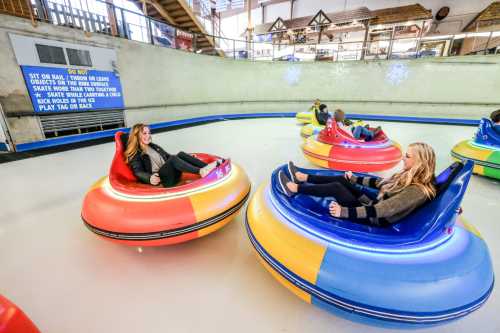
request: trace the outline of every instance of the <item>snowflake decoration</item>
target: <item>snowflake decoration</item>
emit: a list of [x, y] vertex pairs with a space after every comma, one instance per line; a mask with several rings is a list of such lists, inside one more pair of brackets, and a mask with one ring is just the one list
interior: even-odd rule
[[293, 66], [288, 66], [285, 75], [285, 79], [288, 83], [288, 84], [292, 86], [298, 84], [300, 80], [301, 72], [301, 67], [296, 65], [291, 65]]
[[394, 85], [398, 85], [408, 78], [409, 73], [408, 66], [404, 63], [392, 63], [394, 64], [390, 64], [389, 68], [386, 74], [386, 79], [390, 84]]

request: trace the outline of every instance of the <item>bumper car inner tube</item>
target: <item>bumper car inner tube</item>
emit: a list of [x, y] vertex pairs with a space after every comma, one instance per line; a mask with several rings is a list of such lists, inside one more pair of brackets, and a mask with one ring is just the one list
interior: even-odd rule
[[[118, 132], [115, 137], [116, 149], [109, 176], [102, 178], [91, 187], [84, 199], [81, 216], [86, 226], [93, 232], [109, 240], [133, 246], [155, 246], [179, 243], [201, 237], [217, 230], [229, 222], [239, 211], [247, 199], [250, 191], [250, 185], [247, 175], [239, 166], [227, 160], [203, 178], [190, 174], [183, 174], [180, 183], [173, 187], [167, 188], [139, 183], [124, 160], [123, 151], [122, 133]], [[192, 154], [207, 163], [217, 160], [217, 156], [205, 154]]]
[[329, 121], [327, 125], [318, 135], [314, 135], [308, 138], [302, 146], [302, 150], [306, 158], [313, 163], [321, 167], [339, 170], [347, 170], [359, 172], [376, 172], [390, 169], [398, 164], [402, 159], [402, 153], [399, 144], [390, 140], [382, 130], [370, 141], [366, 142], [355, 139], [351, 134], [345, 132], [337, 126], [334, 121]]

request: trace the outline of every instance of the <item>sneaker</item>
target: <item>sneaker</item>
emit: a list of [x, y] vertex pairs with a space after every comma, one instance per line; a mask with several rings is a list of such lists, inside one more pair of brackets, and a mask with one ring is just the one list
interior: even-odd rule
[[291, 181], [290, 180], [282, 170], [280, 170], [278, 176], [278, 181], [282, 191], [286, 196], [291, 197], [295, 194], [287, 188], [286, 184]]
[[200, 169], [200, 176], [203, 177], [207, 176], [211, 171], [217, 167], [217, 163], [215, 162], [213, 162]]
[[298, 178], [297, 180], [296, 174], [298, 171], [297, 167], [296, 167], [292, 161], [289, 161], [287, 166], [288, 168], [288, 172], [290, 176], [292, 181], [295, 183], [299, 183]]
[[200, 169], [199, 173], [202, 178], [206, 176], [211, 170], [208, 169], [208, 165]]

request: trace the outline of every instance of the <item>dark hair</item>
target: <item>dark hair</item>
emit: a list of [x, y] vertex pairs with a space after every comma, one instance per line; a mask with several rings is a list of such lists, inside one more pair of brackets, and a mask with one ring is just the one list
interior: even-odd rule
[[345, 118], [345, 113], [340, 109], [336, 109], [334, 113], [334, 117], [335, 121], [343, 121]]
[[327, 109], [327, 105], [323, 104], [320, 104], [319, 109], [321, 111], [323, 111], [326, 107]]
[[491, 120], [495, 123], [496, 123], [500, 122], [500, 109], [497, 110], [492, 112], [490, 116]]

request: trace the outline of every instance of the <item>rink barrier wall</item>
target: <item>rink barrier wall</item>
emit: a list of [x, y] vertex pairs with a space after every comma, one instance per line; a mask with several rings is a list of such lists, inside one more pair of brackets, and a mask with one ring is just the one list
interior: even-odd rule
[[[165, 130], [173, 130], [178, 128], [201, 125], [213, 122], [242, 119], [263, 118], [279, 118], [284, 117], [288, 118], [295, 117], [295, 113], [261, 113], [235, 114], [215, 115], [164, 122], [152, 123], [148, 125], [153, 131], [158, 132]], [[112, 139], [117, 131], [129, 131], [125, 128], [119, 128], [110, 130], [67, 136], [20, 144], [16, 145], [16, 152], [24, 152], [54, 147], [82, 142], [108, 138]], [[416, 117], [398, 116], [369, 115], [364, 114], [349, 114], [350, 118], [368, 120], [394, 122], [404, 122], [428, 124], [454, 125], [465, 126], [478, 126], [479, 120], [444, 118]]]

